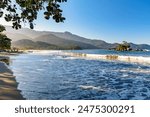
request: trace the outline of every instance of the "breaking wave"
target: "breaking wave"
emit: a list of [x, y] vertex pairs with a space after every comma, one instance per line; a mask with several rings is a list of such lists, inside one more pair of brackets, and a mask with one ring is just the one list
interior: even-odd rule
[[93, 59], [99, 59], [108, 60], [117, 61], [115, 60], [119, 61], [130, 62], [137, 63], [150, 64], [150, 57], [136, 56], [129, 56], [115, 55], [107, 55], [93, 54], [79, 53], [68, 52], [64, 52], [60, 54], [62, 55], [69, 56], [82, 58]]

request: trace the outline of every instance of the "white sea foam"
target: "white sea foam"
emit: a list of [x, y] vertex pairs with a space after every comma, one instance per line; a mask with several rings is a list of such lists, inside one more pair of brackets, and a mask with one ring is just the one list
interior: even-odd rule
[[107, 55], [93, 54], [78, 53], [68, 52], [64, 52], [60, 53], [63, 54], [67, 56], [78, 57], [87, 58], [92, 59], [96, 59], [111, 60], [115, 60], [127, 62], [137, 63], [150, 64], [150, 57], [135, 56], [128, 56], [114, 55]]
[[35, 69], [38, 71], [44, 71], [44, 69]]
[[126, 74], [123, 74], [123, 77], [128, 77], [130, 75]]
[[63, 51], [60, 50], [30, 50], [26, 51], [28, 53], [37, 54], [40, 55], [38, 54], [43, 55], [47, 55], [51, 54], [58, 55]]
[[77, 59], [76, 57], [65, 57], [67, 58], [63, 58], [66, 59], [70, 60]]
[[79, 87], [84, 90], [91, 90], [104, 91], [105, 92], [109, 90], [107, 89], [105, 89], [99, 86], [97, 87], [90, 85], [80, 85]]
[[136, 63], [150, 64], [150, 57], [136, 56], [129, 56], [117, 55], [113, 55], [97, 54], [91, 54], [81, 53], [65, 52], [61, 50], [31, 50], [32, 54], [48, 55], [64, 56], [68, 56], [71, 58], [64, 57], [64, 59], [76, 59], [73, 57], [79, 58], [94, 59], [109, 60], [113, 60], [113, 61], [115, 60], [127, 62]]
[[146, 49], [144, 49], [144, 51], [149, 52], [150, 50]]
[[44, 59], [41, 61], [46, 62], [50, 61], [48, 60], [50, 59]]
[[150, 70], [148, 69], [144, 69], [132, 68], [133, 69], [129, 68], [131, 69], [123, 69], [119, 71], [124, 72], [126, 72], [124, 73], [131, 71], [129, 72], [137, 73], [141, 73], [150, 74]]

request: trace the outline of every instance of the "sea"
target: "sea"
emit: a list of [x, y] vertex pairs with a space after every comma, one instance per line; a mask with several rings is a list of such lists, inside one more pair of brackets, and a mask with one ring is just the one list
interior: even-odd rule
[[84, 50], [62, 51], [48, 51], [44, 51], [32, 52], [10, 57], [11, 61], [9, 68], [13, 71], [15, 76], [18, 83], [18, 88], [21, 92], [24, 98], [28, 100], [150, 100], [150, 64], [125, 62], [112, 60], [108, 60], [84, 58], [75, 57], [69, 56], [65, 56], [59, 53], [67, 52], [82, 53], [104, 55], [114, 55], [142, 57], [150, 57], [150, 51], [124, 52], [119, 52], [111, 50]]

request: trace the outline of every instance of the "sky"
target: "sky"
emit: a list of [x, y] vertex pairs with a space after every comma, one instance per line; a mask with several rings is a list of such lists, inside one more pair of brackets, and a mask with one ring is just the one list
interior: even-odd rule
[[[42, 12], [38, 14], [38, 20], [34, 22], [36, 23], [35, 30], [42, 30], [61, 32], [69, 31], [70, 32], [87, 38], [94, 39], [98, 39], [106, 41], [112, 43], [126, 41], [141, 44], [141, 43], [150, 44], [150, 0], [67, 0], [67, 3], [65, 3], [61, 4], [61, 8], [63, 9], [63, 14], [66, 18], [65, 22], [57, 24], [53, 20], [49, 20], [49, 21], [44, 20]], [[3, 19], [0, 19], [0, 24], [11, 25], [6, 23]]]

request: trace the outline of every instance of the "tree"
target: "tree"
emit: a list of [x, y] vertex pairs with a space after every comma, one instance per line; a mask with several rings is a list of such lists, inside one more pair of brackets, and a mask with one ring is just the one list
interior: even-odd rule
[[0, 26], [0, 33], [4, 31], [5, 31], [5, 27], [1, 25]]
[[123, 40], [123, 44], [127, 49], [130, 48], [130, 44], [128, 42], [124, 41]]
[[7, 36], [1, 33], [4, 31], [5, 31], [5, 27], [1, 25], [0, 26], [0, 48], [1, 50], [10, 49], [11, 47], [11, 39], [7, 38]]
[[124, 41], [123, 42], [123, 43], [118, 45], [116, 48], [117, 51], [127, 51], [131, 50], [130, 45], [128, 42]]
[[[67, 2], [67, 0], [1, 0], [0, 5], [0, 18], [4, 16], [5, 20], [8, 22], [10, 22], [11, 21], [13, 26], [12, 27], [16, 29], [17, 29], [21, 28], [21, 23], [29, 23], [31, 29], [35, 28], [34, 27], [34, 20], [36, 20], [38, 15], [39, 11], [45, 11], [43, 12], [45, 19], [49, 20], [51, 18], [57, 22], [57, 23], [62, 22], [66, 19], [62, 16], [62, 10], [60, 8], [60, 3], [65, 2]], [[7, 11], [4, 11], [5, 10]]]

